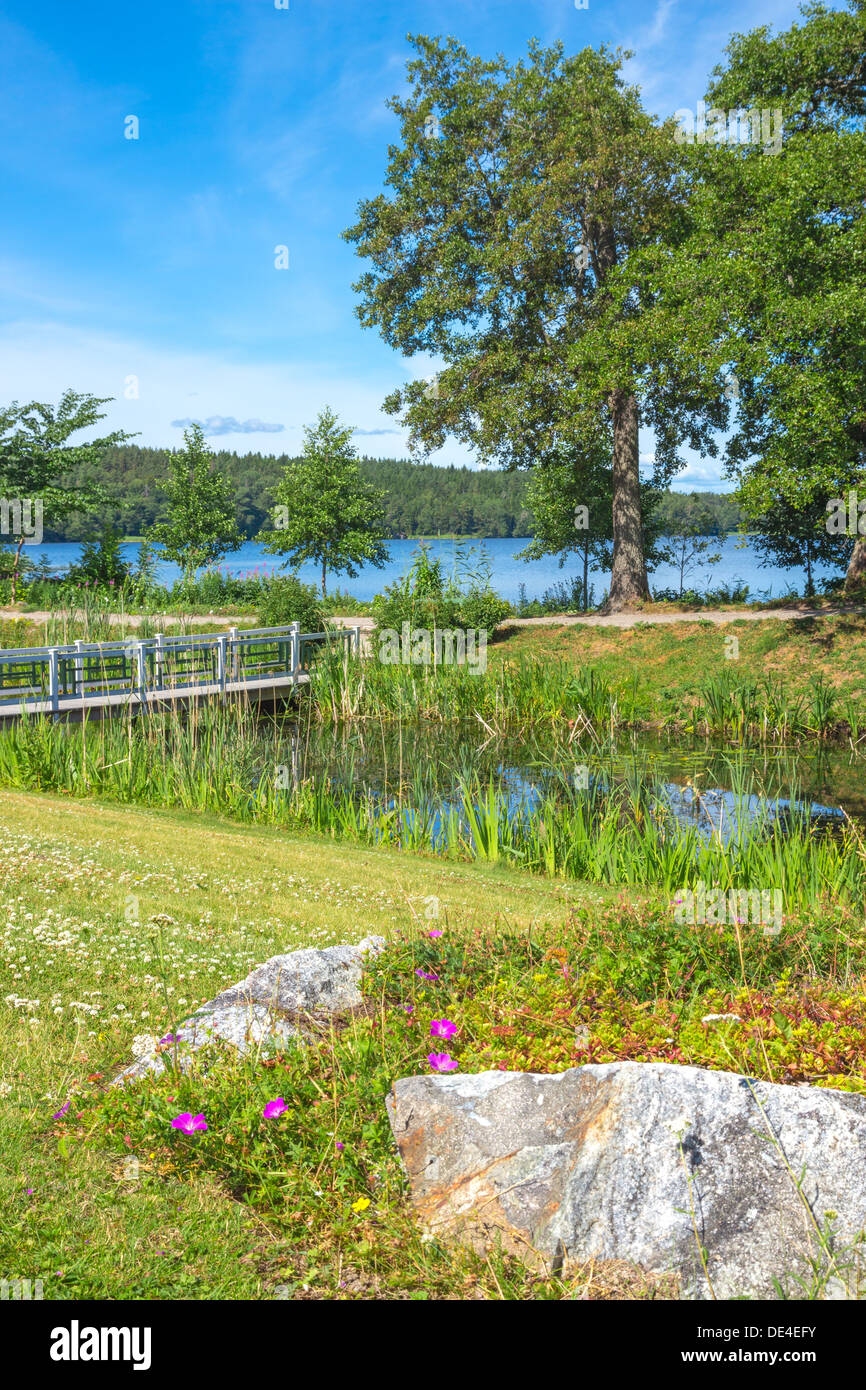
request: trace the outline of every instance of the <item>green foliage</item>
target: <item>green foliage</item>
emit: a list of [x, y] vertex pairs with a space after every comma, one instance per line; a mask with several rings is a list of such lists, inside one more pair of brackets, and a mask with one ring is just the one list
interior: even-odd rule
[[[828, 495], [820, 489], [813, 490], [808, 500], [799, 499], [795, 502], [779, 487], [761, 477], [762, 470], [753, 468], [749, 485], [744, 487], [742, 497], [744, 516], [750, 540], [764, 567], [803, 570], [806, 578], [805, 595], [810, 598], [815, 595], [814, 568], [819, 564], [829, 569], [845, 569], [854, 547], [854, 540], [843, 535], [829, 534], [826, 527]], [[761, 486], [756, 485], [760, 476]]]
[[120, 551], [122, 536], [110, 525], [103, 528], [98, 540], [86, 542], [82, 545], [82, 554], [79, 562], [68, 570], [67, 579], [74, 584], [90, 584], [98, 588], [121, 587], [128, 581], [131, 572]]
[[[647, 597], [639, 508], [638, 419], [656, 430], [657, 482], [678, 466], [681, 441], [715, 452], [712, 431], [725, 423], [728, 405], [716, 386], [724, 355], [704, 340], [701, 352], [679, 352], [680, 326], [674, 303], [649, 287], [640, 269], [640, 254], [680, 241], [689, 191], [672, 121], [659, 125], [641, 108], [639, 92], [621, 78], [621, 57], [586, 48], [574, 55], [533, 42], [521, 63], [476, 58], [455, 40], [419, 37], [408, 73], [408, 92], [389, 102], [400, 123], [400, 140], [390, 145], [386, 192], [360, 204], [358, 222], [344, 234], [370, 264], [357, 283], [360, 320], [406, 356], [427, 351], [446, 361], [434, 388], [417, 380], [391, 393], [384, 407], [407, 422], [415, 445], [426, 450], [441, 447], [450, 434], [506, 466], [532, 466], [570, 450], [587, 459], [609, 438], [616, 458], [612, 602]], [[681, 314], [696, 318], [691, 304]]]
[[238, 548], [242, 541], [235, 519], [233, 494], [230, 482], [215, 466], [214, 456], [206, 443], [201, 426], [195, 424], [184, 432], [185, 447], [169, 456], [169, 478], [166, 484], [170, 519], [151, 528], [148, 539], [162, 544], [165, 557], [182, 567], [185, 583], [191, 582], [202, 567], [215, 564], [227, 554]]
[[352, 428], [341, 426], [333, 412], [327, 408], [321, 412], [315, 426], [306, 428], [302, 460], [288, 466], [274, 492], [276, 507], [271, 515], [276, 529], [265, 534], [264, 543], [268, 552], [287, 556], [294, 566], [310, 560], [320, 566], [322, 597], [326, 595], [327, 571], [345, 572], [356, 578], [359, 564], [384, 565], [388, 553], [383, 544], [385, 521], [381, 497], [361, 476], [356, 450], [351, 445]]
[[677, 247], [657, 252], [664, 266], [655, 270], [666, 294], [701, 307], [695, 334], [683, 318], [682, 351], [699, 351], [709, 328], [727, 353], [727, 369], [736, 383], [736, 427], [727, 446], [728, 467], [741, 482], [741, 497], [752, 516], [766, 516], [783, 494], [798, 512], [820, 496], [840, 496], [866, 477], [866, 423], [862, 385], [866, 375], [866, 214], [862, 195], [866, 180], [866, 88], [862, 56], [866, 48], [866, 8], [857, 0], [836, 11], [810, 4], [803, 21], [776, 35], [766, 26], [730, 40], [726, 62], [715, 69], [707, 98], [709, 106], [729, 111], [756, 106], [781, 112], [783, 128], [779, 152], [752, 145], [696, 145], [688, 148], [694, 190], [688, 235]]
[[449, 629], [458, 628], [484, 630], [488, 635], [511, 610], [511, 605], [492, 591], [489, 562], [484, 555], [474, 561], [472, 553], [457, 549], [452, 576], [445, 578], [442, 557], [431, 558], [428, 547], [421, 544], [408, 571], [373, 600], [372, 609], [378, 630], [389, 628], [399, 631], [406, 622], [411, 629]]
[[145, 538], [139, 545], [136, 567], [131, 571], [128, 583], [131, 598], [138, 603], [145, 604], [157, 593], [156, 569], [157, 561], [152, 542]]
[[299, 622], [302, 632], [322, 632], [325, 628], [325, 619], [318, 594], [314, 587], [304, 584], [294, 575], [272, 577], [263, 587], [259, 610], [259, 622], [262, 627], [277, 627]]
[[[103, 485], [82, 478], [73, 484], [68, 476], [76, 468], [85, 474], [109, 447], [120, 443], [130, 436], [120, 430], [83, 444], [72, 445], [68, 441], [73, 434], [92, 427], [106, 415], [98, 408], [109, 400], [68, 390], [62, 396], [56, 410], [48, 404], [34, 401], [22, 406], [15, 402], [0, 411], [0, 495], [41, 502], [43, 509], [43, 526], [60, 526], [71, 514], [108, 501], [108, 494]], [[11, 598], [15, 601], [23, 536], [16, 546], [11, 582]]]

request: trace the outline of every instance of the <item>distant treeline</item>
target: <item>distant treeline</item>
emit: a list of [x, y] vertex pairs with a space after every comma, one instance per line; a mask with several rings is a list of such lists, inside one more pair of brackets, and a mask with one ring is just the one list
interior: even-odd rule
[[[534, 535], [533, 516], [525, 504], [527, 474], [364, 457], [361, 462], [362, 472], [384, 493], [387, 522], [392, 537], [452, 535], [479, 537], [526, 537]], [[95, 526], [110, 522], [128, 535], [138, 535], [167, 516], [162, 484], [167, 474], [167, 450], [125, 445], [108, 451], [97, 476], [91, 471], [72, 477], [76, 483], [98, 478], [116, 498], [116, 506], [97, 515], [80, 514], [70, 519], [62, 531], [45, 531], [45, 539], [77, 541], [93, 537]], [[249, 539], [267, 525], [273, 487], [291, 457], [217, 452], [217, 463], [231, 478], [236, 489], [238, 525]], [[660, 501], [660, 514], [669, 525], [697, 504], [711, 520], [708, 530], [721, 535], [738, 527], [740, 509], [730, 496], [710, 493], [692, 494], [666, 493]]]

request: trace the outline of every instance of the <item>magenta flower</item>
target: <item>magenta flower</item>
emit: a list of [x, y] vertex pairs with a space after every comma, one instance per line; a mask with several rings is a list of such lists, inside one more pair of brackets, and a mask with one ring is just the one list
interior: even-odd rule
[[337, 1150], [342, 1152], [344, 1149], [344, 1144], [338, 1141], [335, 1146]]
[[427, 1060], [432, 1070], [436, 1072], [445, 1072], [454, 1070], [458, 1068], [458, 1062], [452, 1059], [449, 1053], [432, 1053], [428, 1055]]
[[435, 973], [426, 973], [418, 967], [415, 971], [416, 976], [430, 982], [438, 982], [439, 978]]
[[284, 1098], [279, 1097], [265, 1105], [263, 1112], [264, 1118], [272, 1118], [277, 1117], [284, 1113], [288, 1108]]
[[428, 932], [428, 936], [431, 938], [440, 938], [444, 934], [442, 930], [438, 929], [433, 929]]
[[55, 1119], [59, 1118], [66, 1114], [70, 1107], [72, 1101], [68, 1101], [51, 1117]]
[[407, 1015], [411, 1014], [414, 1010], [414, 1005], [410, 1003], [404, 1003], [402, 1006]]
[[187, 1134], [192, 1134], [198, 1131], [206, 1131], [208, 1127], [203, 1114], [192, 1116], [189, 1112], [185, 1112], [174, 1118], [171, 1122], [172, 1127], [178, 1129]]
[[454, 1036], [458, 1030], [457, 1026], [451, 1021], [447, 1019], [432, 1020], [430, 1030], [430, 1035], [434, 1037], [440, 1037], [447, 1040]]

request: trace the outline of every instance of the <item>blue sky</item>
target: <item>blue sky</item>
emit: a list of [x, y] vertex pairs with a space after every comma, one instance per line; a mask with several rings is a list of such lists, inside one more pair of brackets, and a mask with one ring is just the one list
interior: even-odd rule
[[[600, 0], [579, 11], [572, 0], [292, 0], [281, 10], [273, 0], [151, 0], [133, 5], [104, 0], [5, 0], [0, 27], [0, 400], [57, 399], [66, 386], [114, 398], [107, 425], [139, 432], [139, 444], [180, 444], [183, 420], [205, 420], [212, 444], [241, 451], [297, 452], [305, 425], [328, 403], [359, 431], [355, 441], [365, 453], [395, 457], [406, 453], [400, 425], [380, 410], [385, 394], [407, 378], [429, 375], [435, 363], [403, 359], [356, 322], [351, 285], [362, 265], [339, 232], [353, 221], [358, 200], [381, 190], [387, 143], [396, 136], [396, 121], [383, 103], [404, 88], [409, 32], [453, 34], [474, 51], [519, 56], [532, 36], [548, 43], [561, 38], [570, 50], [602, 43], [635, 51], [626, 74], [641, 87], [647, 108], [661, 115], [697, 105], [730, 34], [765, 23], [786, 28], [799, 8], [786, 0], [658, 0], [648, 5]], [[677, 486], [708, 486], [718, 476], [716, 463], [695, 458]], [[470, 453], [456, 441], [434, 461], [473, 463]], [[275, 269], [274, 247], [288, 247], [289, 269]], [[128, 116], [139, 118], [139, 139], [124, 138]]]

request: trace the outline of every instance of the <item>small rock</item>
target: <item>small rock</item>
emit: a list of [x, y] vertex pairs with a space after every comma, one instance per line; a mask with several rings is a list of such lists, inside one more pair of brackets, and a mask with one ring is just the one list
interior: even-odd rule
[[[191, 1066], [191, 1054], [214, 1040], [229, 1043], [241, 1053], [268, 1040], [279, 1044], [304, 1036], [297, 1020], [315, 1012], [335, 1013], [362, 1003], [359, 986], [366, 958], [383, 950], [385, 943], [382, 937], [369, 937], [354, 945], [343, 944], [322, 949], [305, 949], [271, 958], [238, 983], [227, 988], [176, 1029], [178, 1066], [185, 1072]], [[165, 1070], [165, 1058], [174, 1063], [174, 1045], [161, 1045], [147, 1035], [138, 1035], [133, 1041], [134, 1063], [119, 1074], [114, 1084]]]

